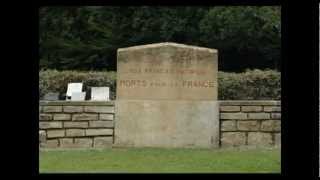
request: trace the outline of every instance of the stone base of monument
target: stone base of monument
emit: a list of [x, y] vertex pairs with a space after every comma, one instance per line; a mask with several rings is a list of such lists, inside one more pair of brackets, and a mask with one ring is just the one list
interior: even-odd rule
[[218, 101], [213, 101], [163, 100], [117, 100], [115, 105], [116, 109], [115, 110], [117, 115], [115, 118], [115, 147], [153, 147], [176, 148], [181, 147], [186, 148], [190, 147], [203, 148], [214, 148], [219, 146], [219, 105]]

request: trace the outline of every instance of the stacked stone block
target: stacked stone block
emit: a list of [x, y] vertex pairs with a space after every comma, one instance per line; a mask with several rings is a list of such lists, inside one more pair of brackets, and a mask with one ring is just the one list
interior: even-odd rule
[[241, 146], [245, 145], [260, 146], [280, 146], [281, 142], [281, 106], [280, 101], [220, 101], [220, 144], [222, 147], [233, 146]]
[[81, 101], [77, 102], [69, 101], [41, 101], [39, 108], [39, 146], [45, 148], [104, 148], [109, 147], [113, 144], [114, 124], [114, 102], [105, 102]]
[[[79, 102], [65, 101], [40, 101], [39, 112], [39, 145], [43, 148], [104, 148], [111, 147], [114, 142], [114, 121], [115, 111], [114, 102], [83, 101]], [[220, 144], [222, 147], [235, 146], [244, 146], [248, 145], [259, 146], [281, 146], [281, 106], [280, 101], [220, 101]]]

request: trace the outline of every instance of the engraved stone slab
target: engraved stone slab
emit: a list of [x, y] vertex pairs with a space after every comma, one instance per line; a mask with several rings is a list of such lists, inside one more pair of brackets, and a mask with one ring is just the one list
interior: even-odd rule
[[86, 92], [73, 92], [71, 97], [71, 101], [84, 101], [85, 100]]
[[115, 109], [115, 146], [149, 147], [202, 147], [207, 148], [218, 147], [219, 143], [219, 104], [217, 100], [217, 75], [218, 69], [217, 50], [174, 43], [160, 43], [154, 44], [118, 49], [117, 74], [117, 97]]
[[109, 101], [109, 96], [110, 92], [109, 91], [109, 87], [92, 87], [91, 90], [91, 100], [96, 101]]
[[126, 99], [165, 100], [163, 99], [172, 100], [217, 100], [217, 74], [218, 70], [217, 55], [217, 50], [213, 49], [203, 48], [174, 43], [160, 43], [158, 44], [154, 44], [118, 49], [117, 80], [117, 100]]

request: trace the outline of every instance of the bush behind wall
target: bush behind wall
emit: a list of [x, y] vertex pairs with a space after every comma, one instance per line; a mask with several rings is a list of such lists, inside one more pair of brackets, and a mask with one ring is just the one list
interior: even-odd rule
[[[219, 100], [280, 100], [281, 96], [281, 73], [273, 70], [247, 70], [246, 72], [240, 73], [233, 73], [219, 72], [218, 77], [218, 92]], [[58, 92], [63, 95], [67, 90], [67, 84], [71, 82], [83, 82], [84, 86], [83, 91], [87, 91], [87, 100], [89, 97], [90, 91], [90, 87], [109, 86], [110, 88], [110, 99], [114, 100], [116, 96], [115, 92], [116, 90], [116, 72], [111, 71], [107, 72], [97, 71], [89, 71], [85, 72], [77, 71], [68, 71], [47, 70], [43, 71], [39, 71], [39, 98], [42, 99], [45, 94], [49, 92]]]

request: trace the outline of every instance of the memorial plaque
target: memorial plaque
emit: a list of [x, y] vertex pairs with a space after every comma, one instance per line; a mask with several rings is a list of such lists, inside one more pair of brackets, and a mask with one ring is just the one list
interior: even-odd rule
[[115, 124], [115, 146], [152, 147], [218, 147], [219, 141], [219, 105], [217, 99], [217, 75], [218, 69], [217, 50], [174, 43], [159, 43], [154, 44], [118, 49], [117, 70], [117, 92]]
[[109, 101], [109, 87], [92, 87], [91, 90], [91, 100], [96, 101]]
[[71, 101], [84, 101], [85, 100], [86, 92], [73, 92], [71, 96]]
[[67, 96], [71, 97], [72, 95], [72, 93], [77, 92], [82, 92], [82, 88], [83, 84], [81, 83], [69, 83], [67, 89], [67, 91], [66, 96]]
[[217, 50], [173, 43], [161, 43], [120, 49], [118, 51], [117, 78], [117, 99], [158, 100], [164, 99], [171, 100], [217, 100], [217, 70], [218, 66], [217, 61]]

